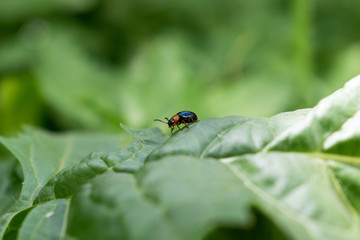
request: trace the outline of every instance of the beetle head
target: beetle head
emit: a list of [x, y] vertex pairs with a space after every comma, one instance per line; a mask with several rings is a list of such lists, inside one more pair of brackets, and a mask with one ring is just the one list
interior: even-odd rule
[[166, 119], [168, 120], [168, 123], [167, 123], [169, 127], [171, 127], [175, 125], [175, 123], [174, 119], [171, 118], [170, 121], [167, 117]]

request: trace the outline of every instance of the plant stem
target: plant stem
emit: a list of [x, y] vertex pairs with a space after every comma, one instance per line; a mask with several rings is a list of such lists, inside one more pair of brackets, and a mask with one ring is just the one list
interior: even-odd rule
[[296, 88], [299, 95], [299, 100], [303, 102], [305, 99], [305, 104], [309, 103], [307, 97], [310, 90], [311, 81], [313, 78], [313, 60], [312, 49], [313, 51], [312, 40], [311, 27], [312, 19], [313, 1], [309, 0], [294, 0], [293, 4], [294, 38], [294, 72], [296, 80]]

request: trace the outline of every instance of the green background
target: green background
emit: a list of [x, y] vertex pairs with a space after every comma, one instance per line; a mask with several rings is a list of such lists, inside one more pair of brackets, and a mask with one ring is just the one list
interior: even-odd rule
[[201, 0], [197, 1], [131, 0], [57, 0], [53, 1], [41, 0], [0, 0], [0, 135], [10, 135], [17, 132], [24, 123], [52, 130], [61, 131], [65, 130], [120, 131], [119, 122], [134, 128], [160, 126], [166, 130], [166, 125], [151, 121], [155, 118], [169, 117], [181, 110], [195, 111], [201, 119], [231, 115], [260, 116], [270, 116], [276, 113], [314, 106], [318, 100], [339, 88], [348, 80], [359, 73], [360, 51], [360, 1], [311, 0], [297, 0], [289, 1]]

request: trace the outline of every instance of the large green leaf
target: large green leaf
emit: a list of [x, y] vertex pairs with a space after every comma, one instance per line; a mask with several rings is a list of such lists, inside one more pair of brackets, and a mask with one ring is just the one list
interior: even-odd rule
[[[212, 119], [204, 120], [193, 126], [191, 130], [185, 129], [183, 133], [175, 136], [166, 144], [159, 148], [150, 156], [149, 160], [164, 159], [162, 157], [181, 154], [196, 156], [204, 160], [208, 157], [213, 157], [221, 160], [255, 196], [254, 203], [272, 218], [275, 223], [291, 238], [302, 239], [357, 239], [360, 235], [359, 229], [360, 225], [358, 208], [359, 204], [355, 196], [360, 186], [358, 167], [360, 163], [358, 143], [358, 134], [359, 128], [357, 122], [360, 105], [360, 76], [347, 83], [345, 87], [327, 98], [323, 99], [314, 109], [278, 115], [268, 119], [252, 119], [237, 117], [231, 117], [220, 120]], [[341, 165], [336, 162], [343, 162], [354, 165]], [[196, 136], [205, 136], [204, 140]], [[187, 142], [184, 144], [175, 144], [178, 142]], [[335, 176], [331, 170], [335, 170]]]
[[[58, 238], [96, 239], [221, 239], [225, 236], [229, 239], [275, 239], [348, 240], [359, 239], [360, 233], [360, 170], [360, 159], [358, 147], [360, 127], [357, 123], [360, 107], [360, 76], [349, 81], [343, 89], [324, 99], [314, 108], [279, 114], [269, 118], [255, 118], [236, 116], [201, 120], [177, 132], [167, 140], [157, 129], [135, 130], [126, 129], [134, 136], [134, 142], [125, 150], [91, 154], [82, 160], [48, 177], [36, 199], [36, 205], [29, 205], [12, 218], [7, 229], [7, 237], [31, 233], [35, 237], [43, 233], [37, 227], [48, 226]], [[61, 222], [61, 228], [43, 214], [58, 205], [65, 204], [56, 219]], [[39, 225], [31, 224], [31, 219], [37, 219]], [[18, 145], [19, 150], [24, 146]]]

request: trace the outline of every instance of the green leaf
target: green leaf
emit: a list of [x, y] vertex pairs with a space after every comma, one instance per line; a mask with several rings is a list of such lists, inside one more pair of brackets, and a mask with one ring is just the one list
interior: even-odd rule
[[339, 162], [332, 161], [328, 161], [327, 164], [332, 168], [333, 172], [336, 177], [339, 184], [343, 190], [347, 197], [358, 213], [360, 213], [360, 197], [359, 199], [360, 191], [360, 183], [359, 179], [360, 173], [360, 164], [355, 165], [353, 164], [350, 165]]
[[[24, 174], [24, 181], [20, 196], [15, 204], [9, 209], [9, 213], [0, 217], [0, 222], [9, 222], [14, 215], [19, 211], [30, 206], [42, 187], [46, 184], [49, 179], [64, 168], [72, 166], [79, 162], [81, 159], [93, 151], [109, 151], [119, 149], [120, 147], [119, 143], [122, 138], [121, 136], [112, 134], [82, 134], [78, 133], [66, 134], [54, 134], [30, 127], [25, 127], [24, 133], [15, 138], [6, 138], [0, 137], [0, 141], [17, 159], [20, 163]], [[4, 233], [7, 224], [0, 224], [0, 233]]]
[[31, 211], [32, 207], [28, 207], [16, 212], [11, 212], [3, 214], [0, 219], [1, 235], [1, 239], [7, 240], [16, 239], [18, 234], [18, 230], [19, 230], [25, 218], [30, 211]]
[[133, 130], [123, 125], [122, 126], [125, 130], [132, 134], [134, 138], [133, 143], [126, 149], [115, 152], [103, 153], [100, 152], [91, 154], [85, 158], [80, 162], [72, 167], [64, 169], [51, 179], [41, 191], [35, 202], [37, 203], [59, 198], [69, 198], [81, 185], [86, 183], [93, 178], [106, 172], [111, 169], [118, 172], [133, 172], [141, 168], [145, 159], [148, 154], [165, 141], [166, 137], [159, 129]]
[[[355, 126], [360, 115], [356, 113], [360, 110], [360, 75], [347, 83], [344, 87], [328, 97], [320, 101], [318, 105], [309, 113], [304, 121], [297, 124], [278, 136], [274, 140], [266, 149], [271, 150], [279, 150], [284, 151], [288, 150], [297, 151], [318, 151], [335, 152], [344, 155], [343, 151], [348, 154], [353, 155], [357, 153], [359, 148], [354, 144], [354, 140], [359, 136], [359, 128]], [[346, 144], [346, 140], [351, 143]], [[342, 149], [339, 145], [343, 145]], [[336, 150], [336, 148], [341, 148]]]
[[165, 239], [199, 239], [203, 236], [217, 223], [228, 224], [233, 224], [237, 226], [248, 226], [253, 220], [249, 214], [248, 201], [251, 196], [228, 169], [220, 163], [214, 160], [202, 161], [192, 157], [173, 157], [147, 165], [136, 176], [126, 173], [119, 173], [109, 172], [95, 179], [83, 187], [81, 191], [72, 198], [69, 216], [69, 234], [81, 239]]
[[[105, 236], [98, 234], [100, 228], [106, 230], [105, 238], [114, 239], [121, 233], [124, 238], [133, 239], [143, 239], [151, 228], [155, 239], [168, 239], [170, 234], [180, 239], [199, 239], [218, 226], [225, 226], [248, 227], [253, 225], [254, 221], [249, 212], [251, 206], [255, 204], [256, 194], [246, 187], [246, 184], [222, 164], [208, 157], [225, 156], [249, 152], [255, 152], [272, 140], [274, 136], [293, 124], [303, 119], [309, 110], [303, 110], [292, 113], [281, 114], [269, 119], [256, 119], [234, 116], [221, 119], [205, 119], [175, 134], [165, 143], [151, 153], [144, 168], [139, 170], [134, 177], [130, 175], [117, 176], [113, 173], [109, 173], [100, 178], [96, 178], [84, 187], [73, 199], [70, 210], [71, 221], [69, 227], [70, 234], [85, 239], [91, 236], [96, 239], [100, 239]], [[233, 141], [242, 144], [242, 148], [225, 148], [230, 142], [223, 140], [228, 138]], [[258, 136], [260, 141], [262, 135], [265, 142], [253, 141], [245, 142], [250, 136]], [[128, 214], [136, 216], [151, 216], [152, 221], [137, 217], [129, 218]], [[127, 198], [129, 191], [136, 196], [136, 200]], [[128, 202], [140, 202], [147, 207], [142, 207]], [[128, 182], [126, 189], [118, 184]], [[143, 219], [144, 223], [139, 224], [139, 219]], [[131, 228], [131, 223], [135, 224], [135, 229]], [[238, 140], [230, 136], [239, 136]], [[110, 182], [117, 182], [116, 187]], [[216, 151], [211, 149], [219, 149], [223, 151]], [[106, 205], [107, 211], [101, 205]], [[98, 222], [105, 222], [99, 226]], [[93, 229], [85, 232], [84, 229]], [[116, 214], [117, 207], [120, 211]], [[130, 211], [127, 215], [123, 212]], [[114, 230], [117, 225], [119, 230]], [[161, 212], [164, 216], [158, 216]], [[160, 231], [163, 235], [154, 231]], [[86, 209], [95, 210], [90, 212]], [[84, 226], [78, 228], [79, 224]]]
[[237, 116], [231, 116], [219, 119], [205, 119], [195, 124], [191, 124], [190, 129], [183, 129], [181, 134], [176, 134], [169, 139], [167, 143], [157, 149], [147, 159], [151, 160], [170, 155], [177, 155], [182, 154], [196, 156], [203, 158], [206, 157], [216, 157], [214, 158], [227, 157], [248, 153], [258, 152], [278, 135], [286, 129], [296, 123], [304, 120], [310, 110], [306, 109], [287, 113], [282, 113], [270, 118], [253, 118]]
[[21, 164], [24, 174], [24, 182], [20, 200], [26, 205], [33, 201], [39, 191], [53, 175], [65, 168], [74, 165], [90, 152], [103, 150], [104, 151], [114, 150], [120, 148], [119, 142], [120, 140], [119, 136], [114, 135], [82, 134], [55, 135], [29, 127], [25, 127], [24, 133], [15, 138], [0, 138], [1, 143], [12, 152]]
[[18, 197], [21, 190], [21, 180], [17, 174], [16, 171], [18, 167], [18, 166], [14, 160], [15, 159], [2, 159], [0, 162], [0, 203], [1, 201], [0, 210], [0, 214], [5, 213], [15, 202]]
[[[103, 71], [102, 67], [89, 59], [76, 40], [73, 39], [74, 30], [70, 29], [62, 30], [61, 27], [55, 32], [55, 36], [47, 46], [45, 50], [40, 53], [38, 65], [36, 67], [40, 90], [46, 100], [62, 117], [62, 123], [67, 126], [85, 129], [100, 130], [113, 130], [118, 128], [118, 122], [122, 121], [121, 113], [122, 109], [118, 94], [120, 86], [118, 81], [113, 80], [119, 78], [118, 74], [106, 71]], [[66, 92], [66, 97], [63, 96]]]
[[[150, 155], [148, 160], [153, 161], [176, 155], [192, 155], [204, 160], [209, 157], [217, 158], [232, 170], [242, 183], [247, 186], [248, 190], [255, 195], [254, 204], [271, 218], [279, 228], [291, 238], [298, 239], [356, 239], [360, 234], [360, 216], [357, 210], [359, 205], [356, 197], [359, 187], [358, 180], [360, 176], [358, 169], [360, 163], [358, 143], [359, 139], [358, 114], [360, 107], [360, 76], [349, 81], [343, 89], [324, 99], [314, 109], [278, 115], [267, 119], [251, 119], [237, 116], [220, 119], [205, 119], [176, 135]], [[334, 164], [334, 161], [348, 163], [356, 166]], [[186, 144], [175, 144], [182, 142]], [[328, 161], [332, 167], [327, 165]]]
[[356, 239], [360, 233], [359, 216], [346, 198], [339, 184], [329, 168], [322, 159], [313, 158], [304, 154], [290, 153], [270, 153], [262, 153], [222, 160], [233, 172], [256, 196], [255, 204], [267, 214], [271, 217], [274, 222], [293, 239]]
[[69, 201], [60, 199], [52, 201], [46, 203], [35, 207], [28, 213], [23, 222], [19, 231], [17, 239], [22, 240], [34, 239], [38, 240], [45, 239], [43, 240], [54, 239], [63, 239], [65, 235], [67, 216], [66, 216], [69, 204]]
[[[92, 153], [82, 160], [48, 177], [48, 182], [37, 196], [35, 204], [10, 215], [4, 214], [0, 222], [8, 225], [5, 234], [7, 238], [31, 234], [35, 237], [41, 233], [31, 219], [37, 219], [41, 227], [49, 224], [48, 229], [54, 229], [54, 237], [84, 239], [211, 239], [229, 236], [236, 239], [246, 233], [247, 239], [282, 239], [339, 240], [358, 239], [360, 235], [360, 202], [358, 197], [360, 193], [360, 159], [358, 147], [360, 127], [357, 123], [360, 107], [360, 75], [346, 84], [344, 88], [324, 99], [314, 108], [279, 114], [269, 118], [256, 118], [233, 116], [223, 118], [203, 119], [178, 131], [168, 139], [157, 129], [133, 130], [122, 126], [134, 136], [134, 141], [126, 150]], [[61, 221], [61, 229], [52, 221], [44, 219], [45, 210], [57, 203], [64, 203], [69, 211], [63, 209], [56, 221]], [[25, 147], [17, 144], [15, 149]], [[254, 231], [266, 234], [255, 234]]]

